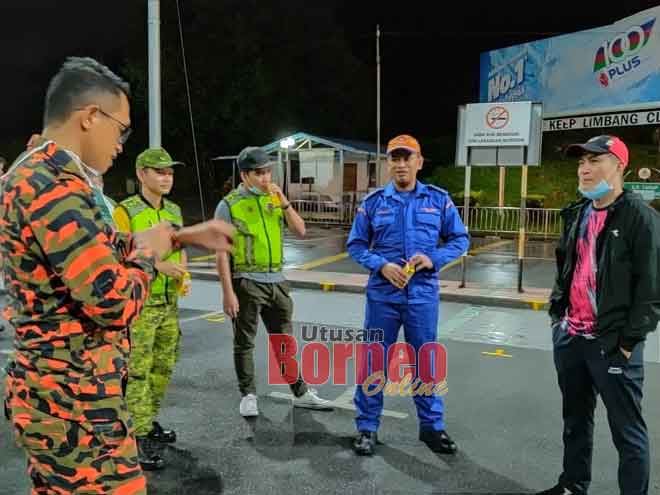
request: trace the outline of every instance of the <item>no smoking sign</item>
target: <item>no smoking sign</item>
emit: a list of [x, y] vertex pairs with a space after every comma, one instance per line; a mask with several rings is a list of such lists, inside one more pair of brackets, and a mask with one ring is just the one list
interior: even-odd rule
[[497, 103], [488, 103], [468, 104], [465, 108], [465, 134], [462, 142], [468, 147], [529, 146], [531, 132], [532, 102], [499, 102]]
[[510, 120], [510, 116], [509, 111], [505, 108], [501, 106], [496, 106], [490, 108], [486, 114], [486, 123], [489, 128], [494, 129], [500, 129], [504, 128], [508, 124]]

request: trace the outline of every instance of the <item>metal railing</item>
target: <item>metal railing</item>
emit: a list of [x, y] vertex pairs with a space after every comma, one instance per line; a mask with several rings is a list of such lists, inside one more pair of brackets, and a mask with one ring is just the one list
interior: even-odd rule
[[[472, 233], [509, 233], [514, 234], [519, 232], [520, 226], [520, 209], [513, 207], [469, 207], [468, 229]], [[561, 232], [561, 226], [560, 209], [526, 208], [526, 223], [525, 227], [527, 235], [540, 235], [546, 237], [558, 237]], [[458, 206], [458, 210], [464, 221], [463, 206]]]
[[[515, 207], [470, 207], [469, 212], [469, 220], [468, 225], [470, 233], [509, 234], [518, 234], [520, 226], [520, 209]], [[292, 200], [291, 203], [305, 221], [312, 223], [349, 226], [352, 224], [357, 207], [356, 203], [344, 203], [304, 200]], [[561, 231], [560, 209], [526, 208], [526, 231], [528, 235], [551, 237], [556, 237], [560, 235]], [[463, 206], [457, 206], [459, 213], [463, 219]]]
[[355, 203], [342, 203], [321, 201], [303, 200], [292, 200], [291, 203], [296, 210], [305, 221], [312, 223], [335, 225], [345, 225], [349, 226], [352, 224], [357, 206]]

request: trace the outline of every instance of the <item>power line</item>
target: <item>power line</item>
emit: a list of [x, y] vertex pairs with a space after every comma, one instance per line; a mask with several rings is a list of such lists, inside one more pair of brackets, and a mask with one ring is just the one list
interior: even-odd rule
[[179, 0], [176, 0], [177, 14], [181, 48], [185, 83], [192, 136], [195, 165], [197, 176], [200, 198], [202, 220], [206, 221], [206, 214], [203, 190], [202, 187], [200, 166], [199, 162], [195, 130], [191, 100], [191, 96], [186, 58], [185, 52], [183, 32]]

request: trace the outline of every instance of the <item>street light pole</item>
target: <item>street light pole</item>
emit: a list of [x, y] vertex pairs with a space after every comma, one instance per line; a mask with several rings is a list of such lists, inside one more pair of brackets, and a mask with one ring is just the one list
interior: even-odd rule
[[160, 68], [160, 0], [148, 0], [148, 7], [148, 86], [149, 92], [148, 96], [149, 120], [149, 146], [152, 148], [161, 146], [161, 91]]
[[376, 34], [376, 51], [377, 73], [377, 142], [376, 165], [376, 187], [380, 187], [380, 174], [381, 134], [381, 81], [380, 46], [380, 30], [379, 25], [377, 25]]

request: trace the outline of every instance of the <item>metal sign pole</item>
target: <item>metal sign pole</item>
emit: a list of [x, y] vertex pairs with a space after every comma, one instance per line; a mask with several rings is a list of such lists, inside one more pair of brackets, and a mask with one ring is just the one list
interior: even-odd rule
[[519, 229], [518, 256], [519, 265], [518, 268], [518, 292], [520, 293], [524, 292], [523, 287], [523, 267], [525, 251], [525, 240], [526, 218], [526, 204], [527, 194], [528, 172], [528, 165], [522, 165], [521, 190], [520, 222]]
[[[467, 231], [469, 232], [469, 210], [470, 200], [471, 178], [471, 168], [469, 158], [470, 151], [468, 148], [468, 162], [465, 168], [465, 183], [464, 198], [463, 221]], [[461, 260], [462, 271], [460, 288], [466, 288], [467, 256], [467, 252], [462, 255]]]
[[504, 206], [505, 184], [506, 171], [506, 167], [500, 165], [499, 170], [499, 179], [498, 202], [498, 207], [501, 208]]

